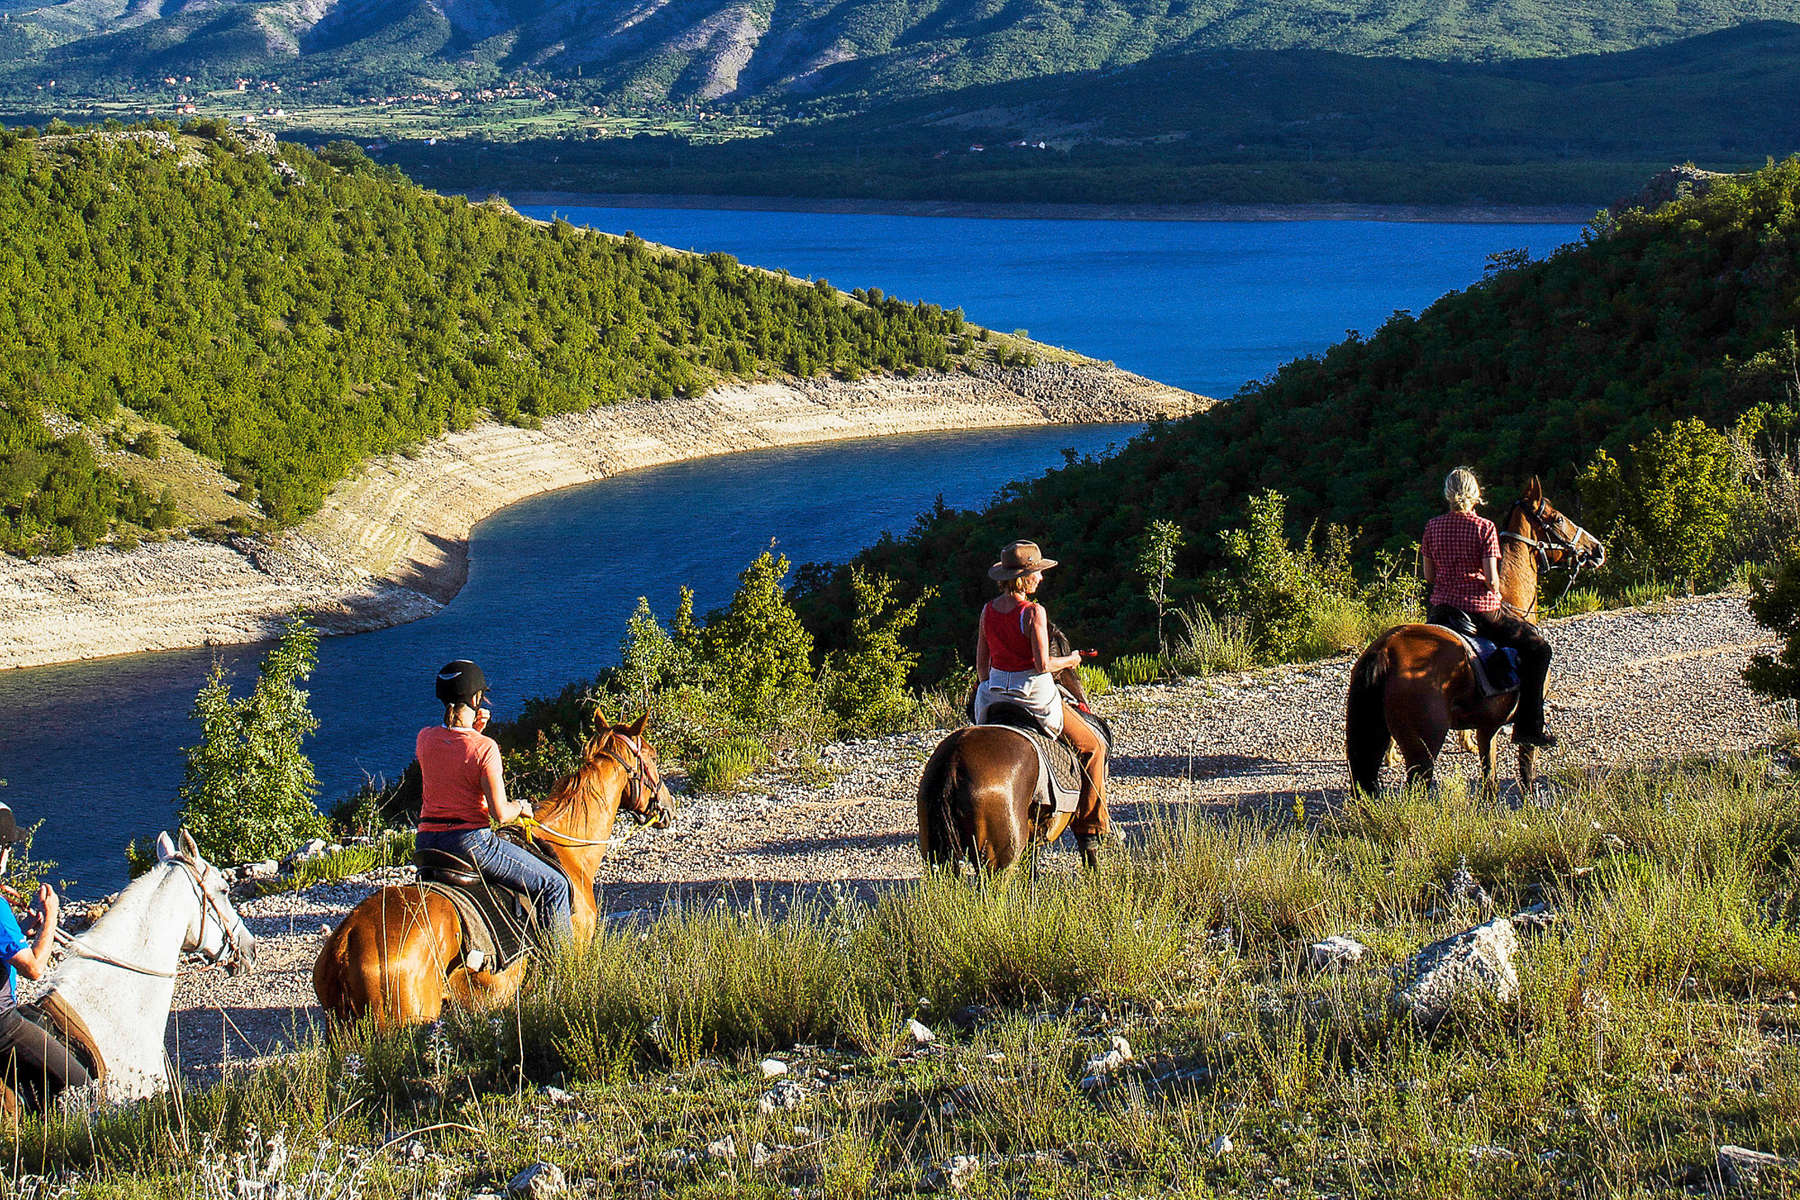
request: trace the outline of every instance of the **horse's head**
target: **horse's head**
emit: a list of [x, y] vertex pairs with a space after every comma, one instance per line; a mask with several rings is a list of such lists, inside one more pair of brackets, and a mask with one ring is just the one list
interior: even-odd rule
[[584, 771], [595, 770], [610, 762], [623, 772], [626, 780], [619, 797], [619, 809], [656, 828], [668, 828], [676, 802], [664, 782], [656, 754], [644, 736], [648, 723], [647, 712], [628, 724], [613, 724], [597, 706], [593, 714], [594, 731], [584, 747]]
[[[1065, 668], [1053, 674], [1053, 679], [1073, 696], [1077, 703], [1085, 706], [1088, 702], [1078, 669]], [[1053, 622], [1048, 625], [1047, 638], [1049, 652], [1054, 657], [1067, 655], [1073, 652], [1071, 642], [1062, 629]]]
[[257, 941], [231, 903], [228, 884], [221, 872], [202, 857], [190, 833], [183, 828], [179, 833], [180, 847], [164, 833], [157, 836], [156, 849], [159, 863], [183, 872], [195, 888], [197, 904], [183, 943], [184, 952], [195, 953], [208, 962], [224, 965], [230, 973], [237, 974], [254, 967]]
[[1582, 568], [1603, 566], [1606, 560], [1605, 547], [1600, 540], [1555, 508], [1544, 496], [1540, 480], [1534, 476], [1529, 482], [1514, 509], [1523, 516], [1531, 538], [1537, 543], [1544, 561], [1555, 565]]

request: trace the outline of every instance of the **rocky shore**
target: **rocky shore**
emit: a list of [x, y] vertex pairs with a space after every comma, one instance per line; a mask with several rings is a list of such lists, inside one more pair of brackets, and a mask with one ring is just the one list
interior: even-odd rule
[[427, 617], [454, 596], [466, 579], [468, 535], [476, 523], [509, 504], [546, 491], [595, 481], [632, 469], [745, 450], [908, 433], [1062, 423], [1136, 422], [1199, 411], [1214, 401], [1086, 360], [856, 381], [798, 380], [727, 386], [693, 399], [625, 402], [555, 418], [536, 430], [491, 423], [449, 434], [406, 454], [383, 456], [334, 489], [320, 510], [296, 528], [267, 537], [162, 542], [130, 551], [94, 550], [49, 559], [0, 561], [0, 668], [27, 667], [136, 652], [267, 640], [294, 609], [307, 609], [327, 633], [361, 632]]

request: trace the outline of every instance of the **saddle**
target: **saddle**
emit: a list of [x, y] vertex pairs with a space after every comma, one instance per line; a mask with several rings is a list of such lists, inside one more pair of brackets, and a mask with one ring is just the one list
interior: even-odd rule
[[[18, 1015], [45, 1029], [52, 1031], [67, 1047], [96, 1084], [106, 1078], [105, 1060], [85, 1022], [57, 991], [52, 990], [35, 1000], [20, 1006]], [[18, 1094], [4, 1082], [0, 1080], [0, 1113], [7, 1121], [17, 1123], [23, 1107]], [[66, 1084], [63, 1080], [52, 1090], [59, 1093]]]
[[456, 854], [434, 849], [419, 849], [414, 852], [420, 890], [444, 896], [457, 910], [462, 933], [462, 964], [472, 971], [503, 971], [532, 951], [537, 920], [535, 908], [524, 891], [482, 876], [474, 864]]
[[1516, 691], [1520, 685], [1519, 658], [1516, 649], [1501, 646], [1490, 639], [1480, 636], [1472, 620], [1459, 611], [1456, 616], [1434, 624], [1456, 636], [1464, 645], [1480, 695], [1485, 699]]
[[[1078, 801], [1082, 779], [1082, 766], [1074, 748], [1060, 739], [1049, 735], [1036, 716], [1020, 706], [997, 702], [989, 707], [984, 725], [1005, 728], [1025, 738], [1036, 750], [1039, 760], [1039, 769], [1033, 806], [1041, 810], [1069, 813], [1074, 811]], [[1107, 723], [1096, 715], [1076, 708], [1076, 714], [1096, 730], [1105, 748], [1102, 755], [1109, 756], [1112, 733]]]

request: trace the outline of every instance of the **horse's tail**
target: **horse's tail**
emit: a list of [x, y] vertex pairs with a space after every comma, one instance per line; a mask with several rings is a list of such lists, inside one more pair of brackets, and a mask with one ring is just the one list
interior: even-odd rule
[[1389, 633], [1382, 635], [1363, 652], [1352, 668], [1346, 708], [1346, 750], [1353, 790], [1373, 794], [1379, 789], [1379, 772], [1392, 740], [1386, 717], [1386, 688], [1389, 669]]
[[952, 734], [938, 747], [926, 764], [918, 790], [919, 836], [922, 857], [928, 866], [956, 866], [970, 848], [957, 822], [957, 797], [966, 791], [962, 759], [958, 750], [960, 734]]

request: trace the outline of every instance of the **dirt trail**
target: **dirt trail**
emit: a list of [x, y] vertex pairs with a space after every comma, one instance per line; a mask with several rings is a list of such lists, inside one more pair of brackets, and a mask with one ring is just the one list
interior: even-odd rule
[[[919, 772], [941, 731], [825, 747], [821, 755], [825, 778], [757, 777], [742, 792], [689, 799], [670, 830], [638, 832], [612, 855], [600, 876], [604, 906], [615, 914], [655, 908], [674, 898], [744, 893], [748, 887], [803, 892], [839, 887], [864, 894], [919, 874], [913, 794]], [[1563, 748], [1547, 758], [1547, 768], [1590, 767], [1755, 749], [1770, 741], [1772, 714], [1743, 685], [1740, 673], [1752, 653], [1773, 643], [1751, 619], [1741, 596], [1724, 595], [1571, 619], [1546, 628], [1557, 653], [1550, 708]], [[1347, 656], [1303, 666], [1128, 689], [1098, 701], [1120, 736], [1112, 793], [1114, 817], [1129, 838], [1161, 806], [1287, 807], [1299, 796], [1311, 809], [1334, 804], [1344, 796], [1343, 703], [1351, 658]], [[233, 980], [212, 972], [183, 977], [169, 1044], [191, 1074], [204, 1079], [225, 1056], [240, 1058], [279, 1049], [316, 1020], [309, 974], [322, 932], [377, 882], [361, 879], [248, 902], [242, 909], [263, 944], [258, 974]], [[1448, 753], [1439, 774], [1473, 776], [1477, 765], [1470, 754]], [[1054, 869], [1068, 869], [1067, 845], [1050, 858]], [[1512, 780], [1513, 762], [1502, 757], [1502, 785]]]

